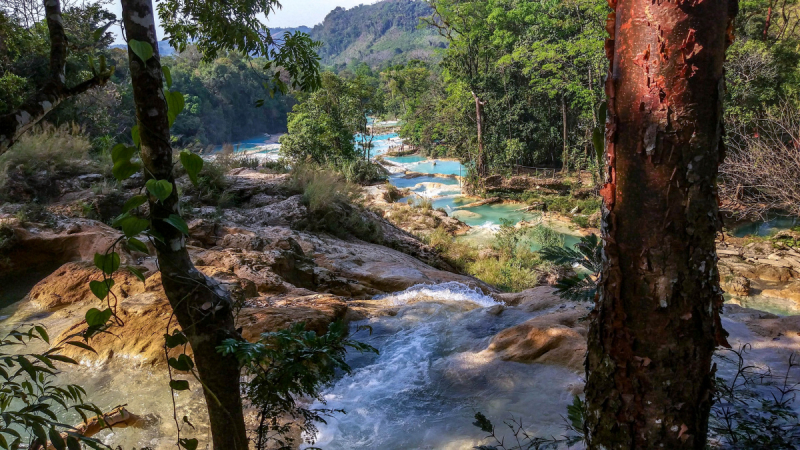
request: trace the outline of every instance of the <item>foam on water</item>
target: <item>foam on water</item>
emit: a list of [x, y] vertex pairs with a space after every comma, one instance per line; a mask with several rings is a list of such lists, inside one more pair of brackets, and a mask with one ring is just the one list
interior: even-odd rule
[[406, 305], [413, 301], [427, 300], [434, 301], [469, 302], [481, 307], [488, 307], [503, 304], [490, 296], [484, 294], [479, 289], [471, 287], [459, 282], [448, 282], [437, 284], [419, 284], [411, 287], [401, 292], [376, 297], [375, 300], [384, 300], [389, 304], [395, 306]]
[[570, 402], [574, 388], [581, 385], [580, 377], [560, 367], [502, 361], [486, 349], [491, 338], [500, 331], [529, 319], [533, 313], [510, 307], [498, 315], [489, 313], [485, 307], [499, 305], [495, 300], [463, 284], [452, 282], [434, 285], [418, 285], [401, 292], [381, 297], [394, 313], [375, 317], [352, 324], [354, 331], [360, 325], [370, 325], [373, 333], [354, 332], [353, 338], [376, 347], [380, 354], [348, 354], [347, 360], [353, 369], [352, 373], [341, 378], [323, 394], [326, 404], [316, 403], [313, 407], [345, 410], [347, 414], [337, 414], [319, 427], [320, 433], [316, 445], [327, 450], [393, 449], [425, 449], [470, 448], [481, 443], [485, 434], [472, 425], [477, 410], [496, 420], [507, 419], [512, 414], [535, 424], [528, 431], [542, 435], [560, 434], [563, 430], [561, 416]]

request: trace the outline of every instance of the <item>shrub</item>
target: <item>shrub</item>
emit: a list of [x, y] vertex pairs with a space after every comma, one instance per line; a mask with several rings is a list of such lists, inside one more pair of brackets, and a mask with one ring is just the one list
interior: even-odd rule
[[0, 196], [9, 201], [22, 201], [38, 198], [42, 200], [58, 194], [58, 190], [53, 180], [88, 172], [96, 169], [96, 164], [87, 164], [87, 159], [91, 145], [88, 139], [81, 134], [81, 129], [76, 126], [64, 125], [57, 128], [47, 124], [36, 128], [27, 133], [6, 152], [0, 156]]
[[369, 218], [365, 218], [366, 213], [353, 204], [360, 196], [360, 188], [344, 179], [341, 175], [331, 170], [320, 168], [314, 165], [301, 165], [294, 168], [288, 181], [288, 188], [302, 194], [304, 204], [308, 207], [309, 217], [294, 224], [296, 228], [314, 231], [326, 231], [340, 237], [353, 236], [371, 242], [382, 242], [382, 230], [379, 224]]
[[305, 330], [305, 323], [298, 323], [285, 330], [262, 334], [258, 342], [254, 343], [232, 339], [225, 340], [219, 350], [223, 355], [235, 354], [249, 379], [244, 385], [247, 398], [258, 411], [258, 421], [255, 444], [256, 449], [274, 448], [271, 444], [276, 444], [281, 448], [296, 448], [292, 434], [292, 422], [280, 422], [288, 417], [299, 422], [295, 424], [305, 436], [303, 441], [313, 445], [317, 430], [315, 423], [325, 422], [324, 417], [340, 411], [307, 408], [304, 402], [298, 402], [299, 398], [314, 399], [324, 404], [325, 400], [320, 391], [327, 384], [332, 382], [339, 371], [349, 374], [351, 370], [344, 358], [348, 348], [363, 352], [378, 352], [375, 348], [348, 338], [348, 328], [339, 321], [329, 324], [327, 333], [320, 336], [315, 332]]
[[342, 162], [339, 166], [338, 169], [343, 175], [346, 180], [352, 183], [365, 184], [383, 181], [387, 179], [386, 171], [379, 165], [370, 161], [360, 159]]

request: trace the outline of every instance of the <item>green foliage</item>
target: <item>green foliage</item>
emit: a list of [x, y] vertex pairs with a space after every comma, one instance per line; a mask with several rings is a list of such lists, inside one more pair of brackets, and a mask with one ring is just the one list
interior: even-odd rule
[[[485, 440], [489, 440], [491, 444], [481, 445], [472, 448], [479, 450], [554, 450], [565, 447], [569, 448], [584, 440], [582, 432], [577, 433], [572, 427], [571, 423], [567, 423], [568, 434], [560, 437], [539, 437], [531, 434], [523, 428], [522, 420], [513, 417], [503, 422], [509, 430], [511, 434], [510, 444], [506, 445], [504, 436], [498, 434], [492, 422], [481, 412], [476, 412], [474, 425], [487, 434]], [[576, 402], [581, 402], [576, 395]]]
[[341, 68], [350, 65], [353, 60], [365, 63], [372, 67], [380, 67], [394, 63], [400, 63], [411, 57], [438, 61], [437, 51], [446, 46], [445, 40], [432, 30], [419, 27], [420, 18], [430, 15], [430, 11], [425, 3], [411, 0], [396, 0], [361, 5], [348, 9], [337, 7], [327, 15], [322, 23], [308, 31], [312, 37], [323, 44], [318, 50], [323, 63]]
[[368, 160], [358, 159], [343, 162], [338, 169], [348, 182], [359, 184], [367, 184], [385, 181], [387, 177], [386, 171], [378, 164]]
[[556, 285], [556, 293], [562, 298], [577, 301], [593, 301], [597, 290], [597, 283], [602, 267], [602, 242], [596, 235], [592, 234], [587, 236], [583, 236], [578, 244], [573, 249], [562, 246], [544, 246], [540, 252], [542, 258], [557, 264], [571, 267], [575, 265], [583, 266], [590, 274], [578, 274], [560, 278]]
[[379, 224], [374, 221], [360, 208], [352, 204], [360, 197], [360, 189], [355, 185], [346, 181], [342, 176], [331, 170], [311, 165], [302, 165], [294, 168], [287, 185], [292, 190], [303, 194], [303, 202], [307, 207], [309, 212], [308, 217], [297, 222], [293, 226], [299, 229], [304, 229], [328, 232], [340, 237], [356, 236], [360, 239], [372, 242], [382, 242], [382, 231]]
[[263, 449], [273, 444], [282, 449], [296, 448], [291, 433], [294, 425], [307, 435], [306, 442], [313, 444], [317, 430], [315, 423], [325, 423], [324, 417], [340, 411], [307, 408], [299, 399], [304, 398], [326, 403], [320, 392], [323, 387], [333, 381], [338, 371], [349, 373], [350, 369], [344, 358], [348, 348], [361, 352], [378, 352], [374, 347], [348, 338], [348, 328], [341, 322], [330, 323], [326, 334], [320, 335], [313, 331], [305, 331], [305, 323], [298, 323], [287, 329], [263, 334], [256, 343], [231, 339], [225, 340], [218, 350], [222, 355], [234, 354], [250, 379], [244, 384], [247, 398], [258, 411], [258, 424], [255, 443], [257, 449]]
[[745, 363], [745, 355], [751, 346], [745, 345], [736, 350], [722, 349], [717, 355], [729, 364], [735, 365], [736, 373], [730, 379], [716, 378], [714, 388], [714, 396], [709, 425], [709, 447], [723, 449], [795, 449], [800, 438], [800, 418], [794, 405], [798, 386], [796, 380], [798, 365], [793, 354], [789, 359], [786, 372], [780, 374]]
[[[63, 347], [59, 344], [42, 353], [22, 353], [11, 348], [25, 348], [38, 342], [50, 345], [48, 333], [43, 326], [34, 326], [25, 331], [14, 330], [0, 341], [0, 377], [3, 381], [0, 390], [0, 448], [15, 449], [23, 445], [31, 446], [37, 443], [47, 448], [48, 441], [56, 448], [80, 448], [81, 444], [97, 449], [110, 448], [95, 439], [85, 437], [74, 428], [61, 422], [58, 417], [68, 412], [77, 413], [86, 421], [88, 412], [92, 416], [104, 414], [96, 406], [85, 401], [86, 391], [79, 385], [59, 385], [54, 381], [58, 373], [57, 364], [78, 364], [74, 360], [58, 353]], [[77, 341], [67, 341], [60, 344], [81, 344]]]
[[320, 87], [319, 68], [319, 58], [315, 51], [320, 45], [303, 32], [283, 33], [282, 38], [275, 38], [262, 21], [264, 16], [268, 16], [280, 5], [277, 0], [240, 0], [228, 3], [200, 2], [185, 0], [167, 0], [157, 4], [161, 23], [172, 46], [183, 52], [190, 43], [195, 43], [206, 61], [211, 61], [225, 51], [238, 51], [245, 55], [255, 55], [265, 57], [264, 69], [279, 68], [271, 78], [273, 85], [269, 90], [271, 98], [277, 90], [285, 94], [289, 88], [281, 78], [281, 71], [288, 72], [291, 87], [303, 90], [313, 90]]
[[[80, 174], [92, 170], [99, 170], [94, 161], [89, 158], [90, 143], [78, 126], [67, 124], [58, 127], [47, 125], [38, 127], [22, 136], [20, 140], [7, 151], [0, 156], [0, 199], [8, 201], [20, 201], [25, 199], [16, 197], [19, 194], [26, 194], [31, 198], [45, 199], [54, 193], [51, 186], [52, 180]], [[14, 182], [14, 189], [9, 185]]]
[[[595, 107], [603, 96], [601, 79], [608, 67], [603, 51], [605, 17], [609, 11], [606, 2], [598, 0], [573, 0], [562, 2], [546, 2], [523, 0], [458, 1], [454, 0], [428, 0], [435, 11], [426, 22], [448, 39], [450, 45], [445, 54], [441, 82], [443, 86], [426, 108], [426, 120], [441, 123], [439, 128], [419, 123], [420, 129], [427, 129], [431, 139], [448, 147], [450, 151], [474, 162], [477, 145], [475, 125], [475, 96], [485, 103], [483, 135], [488, 162], [495, 171], [501, 172], [516, 164], [531, 166], [559, 163], [574, 168], [585, 166], [588, 160], [575, 158], [591, 143], [591, 130], [597, 126]], [[562, 134], [563, 125], [562, 108], [566, 111], [566, 143]]]

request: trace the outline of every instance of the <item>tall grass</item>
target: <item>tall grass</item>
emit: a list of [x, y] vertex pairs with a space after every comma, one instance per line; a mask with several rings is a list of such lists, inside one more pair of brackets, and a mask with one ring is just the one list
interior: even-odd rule
[[61, 172], [67, 172], [76, 171], [82, 167], [87, 159], [91, 148], [91, 142], [83, 135], [80, 127], [76, 125], [65, 124], [59, 127], [47, 124], [37, 127], [25, 134], [5, 153], [0, 156], [0, 185], [4, 185], [10, 169], [20, 168], [26, 174], [30, 174], [44, 170], [55, 170]]

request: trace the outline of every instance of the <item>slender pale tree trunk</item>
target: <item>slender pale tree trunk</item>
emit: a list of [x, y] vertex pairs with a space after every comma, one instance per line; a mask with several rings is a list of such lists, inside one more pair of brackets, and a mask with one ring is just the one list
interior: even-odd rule
[[180, 214], [178, 193], [173, 176], [173, 159], [166, 103], [162, 88], [162, 73], [158, 49], [152, 0], [121, 0], [126, 39], [150, 43], [155, 55], [144, 63], [130, 48], [128, 52], [135, 105], [141, 140], [141, 154], [147, 178], [166, 180], [173, 184], [172, 193], [165, 202], [156, 202], [152, 197], [149, 205], [153, 229], [163, 236], [163, 242], [156, 241], [155, 245], [164, 289], [180, 326], [191, 344], [197, 371], [202, 382], [209, 415], [214, 450], [244, 450], [248, 448], [240, 391], [240, 368], [234, 355], [222, 356], [215, 350], [226, 338], [241, 338], [235, 329], [230, 295], [224, 288], [198, 271], [190, 260], [182, 233], [164, 220], [173, 214]]
[[711, 357], [716, 345], [728, 345], [718, 316], [723, 301], [716, 264], [715, 237], [721, 226], [717, 206], [716, 176], [724, 154], [722, 131], [723, 62], [738, 5], [736, 0], [684, 0], [656, 2], [649, 0], [612, 0], [617, 13], [609, 16], [607, 55], [614, 60], [607, 80], [608, 120], [606, 125], [607, 177], [601, 193], [604, 200], [602, 231], [604, 242], [604, 265], [588, 340], [586, 400], [586, 430], [590, 449], [705, 449], [714, 373]]
[[4, 153], [13, 144], [26, 132], [36, 125], [51, 111], [66, 99], [80, 94], [92, 88], [105, 84], [110, 77], [110, 72], [96, 74], [91, 78], [72, 87], [66, 86], [65, 70], [68, 50], [68, 43], [64, 27], [60, 0], [45, 0], [44, 4], [45, 16], [50, 40], [49, 79], [33, 96], [17, 109], [0, 117], [0, 154]]
[[563, 142], [562, 159], [562, 172], [567, 173], [569, 170], [569, 153], [567, 139], [567, 117], [565, 97], [562, 95], [561, 101], [562, 123], [562, 138]]
[[484, 108], [486, 102], [481, 100], [473, 91], [472, 93], [476, 107], [476, 116], [477, 136], [478, 152], [476, 164], [477, 173], [481, 178], [485, 177], [487, 168], [487, 160], [484, 147], [483, 136], [483, 130]]

